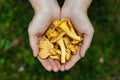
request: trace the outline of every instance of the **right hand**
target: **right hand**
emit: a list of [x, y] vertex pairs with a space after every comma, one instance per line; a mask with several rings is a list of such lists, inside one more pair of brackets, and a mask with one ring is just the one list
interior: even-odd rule
[[58, 61], [50, 59], [44, 59], [44, 60], [38, 57], [36, 56], [38, 56], [39, 50], [38, 44], [39, 40], [39, 38], [41, 38], [44, 33], [48, 28], [49, 26], [52, 22], [52, 21], [57, 20], [59, 19], [60, 13], [60, 8], [58, 4], [57, 5], [57, 0], [29, 0], [33, 8], [35, 13], [33, 18], [30, 24], [28, 29], [30, 44], [33, 51], [34, 56], [37, 57], [39, 60], [46, 70], [50, 71], [52, 70], [56, 72], [58, 71], [60, 67], [60, 63]]

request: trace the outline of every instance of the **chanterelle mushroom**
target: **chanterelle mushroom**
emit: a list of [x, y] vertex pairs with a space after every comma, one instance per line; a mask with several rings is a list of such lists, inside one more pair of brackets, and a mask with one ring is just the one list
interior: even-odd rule
[[48, 57], [49, 55], [50, 57], [50, 53], [49, 50], [55, 47], [52, 45], [54, 44], [50, 43], [50, 42], [44, 35], [40, 42], [39, 48], [40, 48], [39, 56], [44, 59]]
[[59, 21], [60, 20], [57, 20], [53, 21], [52, 25], [50, 27], [43, 36], [41, 40], [40, 39], [39, 49], [40, 47], [39, 57], [43, 59], [49, 58], [60, 61], [62, 63], [66, 63], [64, 62], [69, 61], [73, 54], [74, 56], [77, 53], [78, 49], [78, 44], [83, 41], [83, 37], [77, 35], [72, 24], [69, 19], [63, 19]]
[[57, 36], [53, 37], [50, 41], [50, 42], [54, 43], [60, 39], [62, 37], [64, 37], [62, 36], [66, 33], [64, 32], [61, 33]]
[[66, 59], [67, 61], [70, 60], [71, 56], [71, 51], [68, 49], [66, 49]]
[[61, 38], [61, 39], [57, 41], [60, 47], [62, 53], [61, 54], [61, 63], [65, 63], [66, 62], [65, 58], [66, 54], [66, 50], [63, 40], [63, 38]]
[[59, 60], [60, 62], [60, 55], [54, 55], [56, 56], [50, 55], [51, 60], [52, 59]]
[[72, 30], [70, 30], [68, 25], [67, 22], [68, 21], [63, 21], [60, 25], [59, 27], [63, 29], [66, 33], [67, 35], [76, 40], [80, 40], [81, 37], [76, 35], [74, 35], [76, 34], [70, 31]]

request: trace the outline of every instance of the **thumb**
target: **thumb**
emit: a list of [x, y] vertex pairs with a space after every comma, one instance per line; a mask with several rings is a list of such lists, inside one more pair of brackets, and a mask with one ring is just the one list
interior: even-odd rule
[[33, 51], [34, 56], [36, 57], [37, 56], [39, 51], [38, 42], [39, 41], [38, 38], [42, 36], [42, 35], [45, 31], [47, 28], [46, 26], [48, 25], [45, 25], [45, 20], [44, 22], [42, 14], [37, 14], [39, 15], [35, 15], [32, 20], [30, 24], [29, 25], [28, 31], [30, 43], [30, 45]]
[[80, 56], [83, 57], [84, 57], [86, 52], [90, 46], [92, 39], [92, 35], [86, 35], [88, 34], [84, 35], [84, 39], [81, 47], [80, 48]]
[[38, 38], [35, 36], [29, 36], [30, 41], [30, 45], [33, 51], [33, 54], [36, 58], [39, 52], [38, 42]]
[[83, 43], [80, 49], [80, 56], [83, 57], [85, 56], [85, 54], [91, 43], [94, 31], [93, 27], [87, 15], [85, 14], [83, 14], [79, 16], [73, 18], [72, 21], [76, 29], [79, 34], [81, 33], [85, 35], [83, 35], [84, 37]]

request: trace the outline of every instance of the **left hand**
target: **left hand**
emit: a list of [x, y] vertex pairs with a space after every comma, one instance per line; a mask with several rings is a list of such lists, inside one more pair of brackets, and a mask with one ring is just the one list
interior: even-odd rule
[[62, 65], [60, 69], [61, 71], [68, 70], [73, 67], [78, 60], [82, 57], [84, 57], [86, 52], [89, 47], [92, 40], [93, 35], [94, 31], [93, 27], [87, 15], [87, 10], [90, 5], [92, 1], [93, 0], [65, 0], [65, 2], [62, 8], [61, 14], [61, 18], [63, 19], [66, 18], [70, 19], [73, 24], [75, 28], [78, 33], [79, 34], [83, 34], [84, 38], [83, 42], [81, 46], [79, 46], [79, 49], [76, 55], [73, 55], [71, 59], [66, 63]]

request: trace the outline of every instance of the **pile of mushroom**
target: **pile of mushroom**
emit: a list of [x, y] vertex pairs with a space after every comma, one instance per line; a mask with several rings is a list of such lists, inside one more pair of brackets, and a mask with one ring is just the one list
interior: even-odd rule
[[61, 21], [55, 20], [53, 23], [43, 36], [41, 40], [40, 39], [39, 48], [40, 49], [39, 54], [38, 56], [43, 59], [49, 58], [53, 59], [58, 60], [62, 63], [66, 63], [66, 61], [70, 60], [71, 57], [77, 53], [78, 49], [78, 44], [83, 41], [83, 37], [82, 36], [78, 36], [75, 31], [72, 24], [71, 23], [69, 19], [62, 19]]

